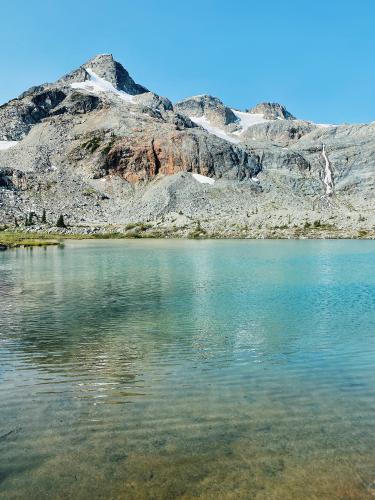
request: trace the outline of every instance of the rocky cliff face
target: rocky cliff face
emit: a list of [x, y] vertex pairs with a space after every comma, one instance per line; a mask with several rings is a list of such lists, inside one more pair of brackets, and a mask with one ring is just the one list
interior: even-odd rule
[[206, 95], [192, 97], [174, 104], [135, 82], [124, 68], [109, 55], [99, 55], [54, 83], [34, 87], [0, 107], [0, 222], [8, 223], [32, 211], [47, 210], [53, 218], [61, 212], [71, 224], [125, 223], [134, 220], [157, 220], [175, 212], [185, 214], [190, 220], [201, 219], [220, 226], [242, 222], [259, 226], [275, 223], [301, 224], [316, 220], [335, 221], [342, 225], [355, 224], [361, 216], [367, 228], [374, 225], [375, 125], [323, 126], [297, 119], [280, 104], [262, 102], [248, 111], [240, 111], [227, 106], [217, 98]]

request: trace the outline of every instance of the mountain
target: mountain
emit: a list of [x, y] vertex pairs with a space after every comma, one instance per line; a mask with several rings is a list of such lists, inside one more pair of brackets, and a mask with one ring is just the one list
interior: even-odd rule
[[295, 118], [283, 105], [276, 103], [260, 103], [244, 112], [230, 107], [216, 97], [205, 95], [194, 96], [175, 103], [150, 91], [134, 81], [126, 70], [108, 54], [97, 56], [55, 82], [36, 86], [0, 107], [0, 223], [10, 225], [16, 219], [22, 222], [31, 211], [38, 215], [45, 209], [51, 223], [62, 213], [73, 230], [114, 225], [119, 228], [147, 221], [152, 227], [172, 229], [184, 235], [198, 224], [207, 234], [251, 236], [279, 235], [281, 227], [293, 235], [309, 228], [330, 228], [333, 235], [356, 236], [358, 231], [371, 236], [375, 222], [374, 183], [375, 163], [375, 125], [322, 125]]

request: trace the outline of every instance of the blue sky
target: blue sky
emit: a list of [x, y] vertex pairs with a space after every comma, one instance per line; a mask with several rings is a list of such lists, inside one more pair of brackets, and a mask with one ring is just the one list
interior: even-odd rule
[[1, 5], [0, 54], [0, 102], [4, 102], [33, 85], [56, 79], [98, 53], [110, 53], [126, 67], [135, 80], [157, 93], [175, 100], [192, 95], [207, 93], [220, 97], [226, 104], [243, 109], [262, 101], [282, 102], [295, 116], [320, 122], [367, 122], [375, 120], [375, 0], [340, 1], [336, 0], [234, 0], [230, 1], [196, 0], [183, 1], [151, 0], [134, 1], [126, 0], [6, 0]]

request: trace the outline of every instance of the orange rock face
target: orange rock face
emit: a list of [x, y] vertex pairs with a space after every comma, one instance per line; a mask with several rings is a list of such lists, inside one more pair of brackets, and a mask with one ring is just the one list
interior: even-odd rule
[[218, 140], [213, 137], [191, 131], [179, 131], [175, 130], [167, 134], [150, 136], [140, 135], [135, 138], [121, 138], [112, 146], [104, 161], [104, 168], [107, 174], [114, 175], [119, 175], [131, 183], [150, 180], [159, 174], [172, 175], [182, 171], [196, 172], [206, 176], [219, 177], [226, 175], [241, 179], [251, 176], [257, 168], [256, 160], [231, 144]]

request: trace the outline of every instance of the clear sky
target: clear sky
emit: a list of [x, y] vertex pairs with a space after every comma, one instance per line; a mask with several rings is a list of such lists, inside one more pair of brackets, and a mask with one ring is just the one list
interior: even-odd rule
[[168, 97], [173, 101], [192, 95], [208, 93], [221, 98], [228, 105], [243, 109], [262, 101], [282, 102], [296, 116], [318, 122], [366, 122], [375, 121], [375, 0], [225, 0], [27, 0], [2, 0], [0, 12], [0, 102], [5, 102], [35, 84], [54, 80], [99, 53], [112, 53], [126, 68], [135, 80], [157, 93]]

